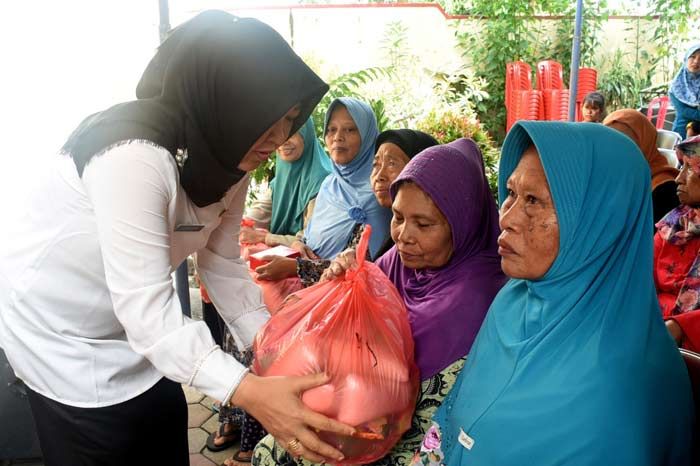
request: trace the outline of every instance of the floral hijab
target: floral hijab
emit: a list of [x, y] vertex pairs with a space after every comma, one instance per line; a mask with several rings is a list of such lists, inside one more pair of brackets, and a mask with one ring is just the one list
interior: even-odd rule
[[[676, 246], [683, 246], [691, 240], [700, 237], [700, 208], [686, 205], [681, 205], [671, 211], [655, 225], [662, 239]], [[696, 257], [681, 287], [675, 306], [671, 312], [675, 315], [700, 309], [700, 257]], [[683, 164], [687, 164], [695, 173], [700, 173], [700, 136], [695, 136], [684, 141], [678, 145], [676, 151]]]

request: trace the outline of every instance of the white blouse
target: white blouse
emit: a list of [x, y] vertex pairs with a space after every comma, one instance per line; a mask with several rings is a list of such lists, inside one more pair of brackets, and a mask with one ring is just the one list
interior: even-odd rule
[[231, 188], [220, 202], [201, 208], [197, 207], [181, 188], [175, 160], [164, 148], [136, 141], [113, 148], [89, 161], [81, 180], [70, 157], [56, 155], [36, 176], [37, 185], [30, 195], [21, 219], [9, 222], [5, 232], [9, 246], [0, 251], [0, 342], [17, 376], [36, 392], [61, 403], [81, 407], [103, 407], [129, 400], [151, 388], [162, 376], [192, 386], [215, 399], [227, 401], [247, 370], [216, 345], [206, 324], [185, 317], [173, 286], [172, 271], [189, 255], [196, 252], [198, 271], [213, 301], [241, 349], [250, 346], [257, 331], [269, 318], [259, 287], [251, 279], [245, 263], [239, 258], [238, 234], [249, 181], [247, 176]]

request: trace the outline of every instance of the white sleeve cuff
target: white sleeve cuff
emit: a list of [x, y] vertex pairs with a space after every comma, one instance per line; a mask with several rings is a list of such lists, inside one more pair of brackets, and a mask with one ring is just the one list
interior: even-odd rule
[[262, 327], [270, 318], [270, 314], [266, 307], [263, 305], [256, 309], [245, 313], [230, 320], [226, 320], [226, 316], [222, 316], [234, 339], [237, 346], [241, 351], [251, 348], [254, 342], [255, 336]]
[[235, 391], [241, 381], [249, 371], [231, 356], [222, 351], [220, 347], [216, 346], [198, 362], [197, 368], [188, 382], [189, 385], [217, 400], [221, 401], [224, 404], [228, 403], [229, 399]]

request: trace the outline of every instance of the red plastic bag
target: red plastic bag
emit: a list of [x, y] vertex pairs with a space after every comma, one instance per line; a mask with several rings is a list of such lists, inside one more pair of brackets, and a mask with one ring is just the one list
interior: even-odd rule
[[304, 288], [300, 280], [297, 276], [275, 281], [263, 280], [257, 280], [257, 273], [250, 271], [250, 273], [257, 285], [261, 288], [263, 295], [263, 300], [271, 315], [275, 315], [285, 300], [289, 295]]
[[345, 456], [344, 464], [366, 464], [384, 456], [410, 426], [419, 385], [419, 373], [414, 361], [414, 344], [404, 303], [396, 288], [376, 265], [364, 261], [370, 233], [368, 225], [357, 248], [358, 269], [347, 272], [343, 279], [324, 282], [290, 295], [279, 310], [258, 333], [254, 347], [254, 372], [261, 376], [300, 375], [324, 372], [332, 378], [328, 384], [306, 391], [301, 397], [309, 408], [357, 428], [358, 433], [354, 438], [322, 432], [318, 433], [322, 439], [342, 451]]
[[[240, 243], [240, 257], [244, 260], [248, 260], [250, 255], [251, 255], [270, 248], [265, 242], [250, 244], [252, 243]], [[255, 223], [252, 219], [242, 218], [240, 225], [241, 228], [246, 228], [255, 229]], [[263, 229], [259, 229], [257, 230], [267, 231]]]

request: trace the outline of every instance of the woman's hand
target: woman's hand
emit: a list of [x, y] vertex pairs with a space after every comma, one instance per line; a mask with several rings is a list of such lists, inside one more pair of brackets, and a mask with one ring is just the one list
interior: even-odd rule
[[357, 267], [356, 254], [355, 249], [347, 249], [336, 256], [336, 258], [332, 261], [330, 265], [324, 272], [321, 278], [320, 282], [331, 280], [337, 278], [343, 277], [346, 271], [351, 269]]
[[678, 323], [674, 320], [670, 319], [665, 321], [666, 327], [668, 331], [678, 346], [682, 344], [684, 334], [682, 329]]
[[269, 262], [266, 264], [258, 267], [254, 270], [258, 275], [257, 279], [275, 281], [294, 276], [296, 275], [296, 260], [294, 259], [281, 256], [266, 256], [261, 259]]
[[296, 240], [292, 243], [290, 247], [300, 253], [302, 258], [307, 259], [315, 260], [320, 258], [313, 252], [314, 251], [308, 247], [304, 242]]
[[331, 379], [325, 374], [314, 374], [298, 377], [259, 377], [249, 373], [244, 377], [231, 399], [231, 404], [242, 408], [258, 420], [269, 433], [293, 456], [302, 456], [314, 463], [343, 460], [342, 453], [319, 439], [316, 433], [321, 430], [351, 437], [355, 432], [354, 428], [328, 418], [308, 409], [301, 401], [301, 394], [307, 390], [325, 384]]
[[243, 244], [247, 244], [264, 243], [267, 235], [266, 231], [245, 227], [241, 229], [239, 235], [239, 242]]

